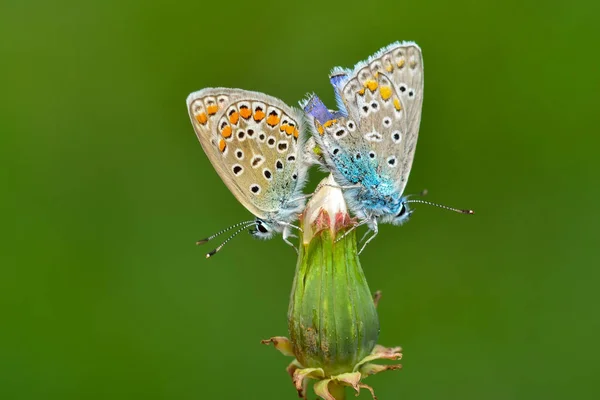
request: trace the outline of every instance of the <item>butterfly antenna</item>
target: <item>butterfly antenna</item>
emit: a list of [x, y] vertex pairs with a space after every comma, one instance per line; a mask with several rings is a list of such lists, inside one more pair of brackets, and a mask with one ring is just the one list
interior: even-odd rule
[[427, 201], [423, 200], [416, 199], [412, 200], [406, 200], [405, 203], [420, 203], [429, 205], [456, 212], [458, 213], [467, 214], [474, 214], [474, 211], [469, 209], [459, 209]]
[[253, 222], [249, 224], [245, 226], [244, 226], [235, 232], [228, 238], [216, 248], [210, 252], [206, 254], [206, 258], [210, 258], [211, 257], [219, 251], [221, 250], [221, 248], [237, 235], [241, 232], [245, 230], [247, 228], [253, 225], [257, 225], [256, 221], [251, 221]]
[[224, 233], [238, 227], [242, 225], [246, 225], [250, 226], [252, 224], [256, 222], [254, 221], [245, 221], [233, 225], [214, 234], [204, 239], [200, 240], [197, 241], [196, 244], [199, 245], [203, 244]]

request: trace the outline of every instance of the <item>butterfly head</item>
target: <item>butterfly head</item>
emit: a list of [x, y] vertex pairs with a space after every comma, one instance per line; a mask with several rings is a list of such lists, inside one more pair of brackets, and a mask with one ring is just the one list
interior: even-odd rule
[[252, 236], [259, 239], [264, 239], [264, 240], [272, 238], [278, 231], [272, 226], [270, 224], [259, 218], [255, 219], [256, 226], [248, 232], [252, 235]]
[[404, 201], [400, 201], [397, 211], [394, 213], [383, 215], [381, 218], [381, 222], [388, 223], [395, 225], [401, 225], [406, 222], [407, 222], [411, 215], [413, 211], [408, 208], [408, 204]]

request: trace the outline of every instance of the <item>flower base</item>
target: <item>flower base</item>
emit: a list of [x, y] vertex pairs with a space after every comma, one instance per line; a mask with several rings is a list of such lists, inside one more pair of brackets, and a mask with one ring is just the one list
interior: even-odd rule
[[[287, 367], [287, 371], [291, 378], [300, 398], [306, 399], [308, 383], [310, 379], [318, 381], [314, 384], [314, 393], [326, 400], [343, 400], [345, 396], [344, 388], [348, 386], [354, 389], [358, 396], [361, 388], [367, 389], [375, 400], [376, 398], [373, 388], [361, 381], [368, 376], [388, 370], [395, 370], [403, 368], [401, 364], [384, 365], [371, 363], [377, 360], [400, 360], [402, 355], [400, 347], [387, 348], [377, 344], [370, 355], [361, 360], [350, 372], [327, 376], [322, 368], [304, 368], [296, 359]], [[283, 354], [287, 356], [293, 356], [291, 341], [284, 337], [275, 337], [262, 341], [263, 344], [272, 344]]]

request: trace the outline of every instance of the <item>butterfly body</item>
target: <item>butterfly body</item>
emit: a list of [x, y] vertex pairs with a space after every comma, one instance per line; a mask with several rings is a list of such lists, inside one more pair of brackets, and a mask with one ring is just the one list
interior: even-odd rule
[[323, 154], [323, 162], [327, 170], [332, 172], [337, 182], [345, 189], [344, 193], [349, 206], [360, 219], [376, 232], [378, 222], [400, 224], [406, 221], [410, 214], [403, 193], [411, 168], [417, 141], [423, 95], [423, 75], [421, 49], [414, 43], [407, 42], [393, 44], [382, 49], [367, 60], [360, 62], [352, 69], [334, 68], [329, 79], [334, 88], [338, 107], [338, 111], [330, 111], [315, 94], [301, 104], [312, 125], [313, 137]]
[[301, 113], [275, 98], [261, 93], [238, 89], [220, 88], [208, 88], [190, 94], [187, 100], [188, 110], [193, 127], [205, 153], [218, 174], [237, 200], [256, 216], [255, 220], [240, 224], [242, 229], [251, 228], [250, 233], [257, 238], [268, 239], [276, 233], [283, 233], [285, 242], [291, 234], [292, 224], [304, 207], [302, 192], [305, 182], [308, 168], [302, 160]]
[[[365, 150], [357, 150], [353, 155], [346, 152], [340, 152], [335, 159], [338, 170], [337, 179], [344, 186], [350, 187], [346, 190], [346, 197], [352, 202], [357, 203], [357, 207], [352, 207], [359, 210], [363, 209], [368, 214], [382, 215], [388, 213], [393, 213], [399, 209], [401, 202], [401, 198], [395, 188], [393, 179], [388, 176], [382, 175], [377, 162], [362, 156], [356, 160], [356, 154], [369, 153]], [[355, 188], [351, 186], [360, 186]]]

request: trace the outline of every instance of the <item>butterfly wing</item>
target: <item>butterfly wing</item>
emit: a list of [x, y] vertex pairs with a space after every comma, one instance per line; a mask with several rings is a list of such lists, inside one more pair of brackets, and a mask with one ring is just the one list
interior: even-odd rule
[[301, 130], [301, 118], [299, 112], [273, 97], [260, 93], [238, 89], [218, 88], [208, 88], [190, 94], [187, 100], [189, 114], [197, 136], [206, 154], [220, 177], [241, 204], [259, 218], [269, 218], [290, 208], [296, 209], [302, 207], [302, 201], [290, 205], [290, 200], [299, 196], [305, 180], [306, 170], [302, 165], [299, 139]]
[[[329, 156], [329, 164], [340, 171], [350, 182], [354, 180], [366, 186], [377, 183], [377, 177], [390, 178], [397, 192], [402, 193], [406, 185], [412, 164], [418, 135], [423, 97], [423, 66], [420, 48], [415, 43], [395, 43], [382, 49], [365, 61], [359, 63], [351, 70], [336, 68], [332, 71], [331, 81], [335, 89], [339, 112], [327, 114], [317, 100], [311, 99], [304, 105], [313, 111], [307, 113], [313, 117], [316, 131], [314, 138]], [[336, 161], [333, 154], [336, 149], [342, 158]], [[362, 158], [358, 161], [354, 158], [358, 155]], [[373, 167], [378, 174], [373, 176]], [[364, 161], [367, 156], [370, 162]]]

